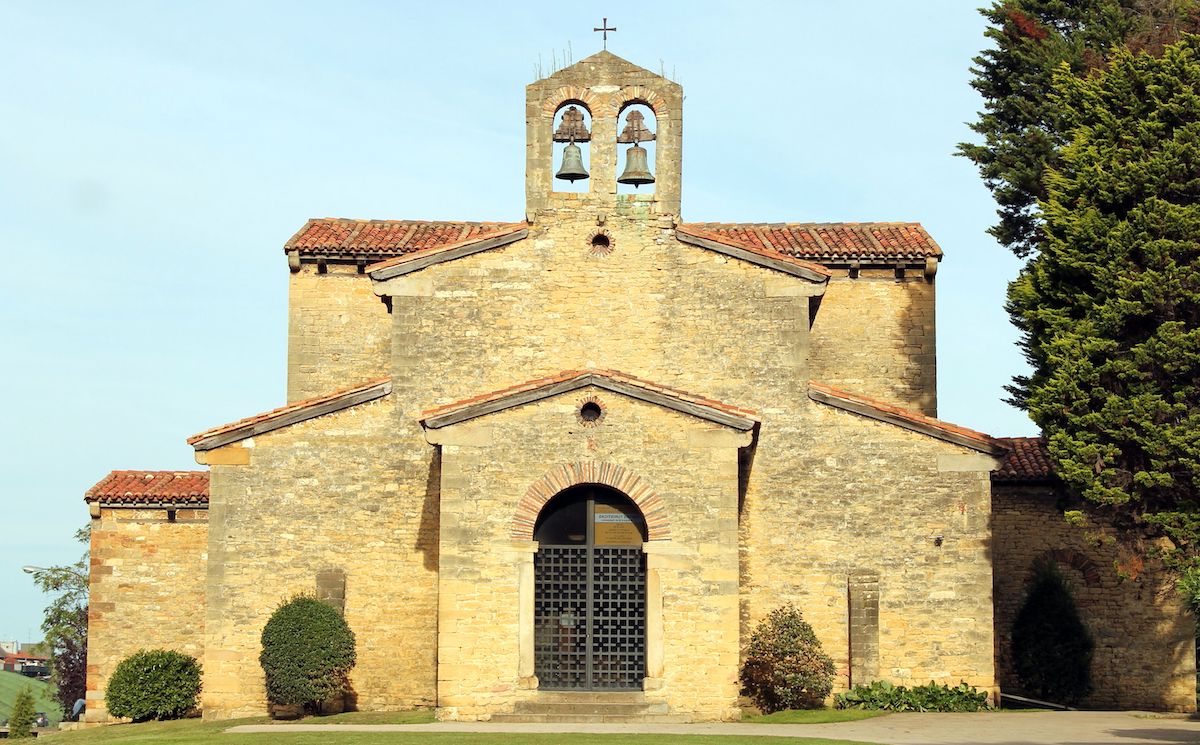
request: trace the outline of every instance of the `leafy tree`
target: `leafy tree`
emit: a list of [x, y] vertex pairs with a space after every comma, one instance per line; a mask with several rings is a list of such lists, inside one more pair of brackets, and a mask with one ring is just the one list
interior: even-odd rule
[[1120, 51], [1108, 67], [1082, 79], [1063, 66], [1055, 79], [1053, 102], [1073, 135], [1046, 180], [1045, 245], [1009, 287], [1009, 312], [1023, 335], [1022, 346], [1034, 372], [1018, 379], [1010, 390], [1046, 435], [1049, 453], [1067, 487], [1114, 517], [1120, 527], [1165, 532], [1186, 557], [1200, 550], [1200, 519], [1195, 510], [1200, 487], [1200, 204], [1200, 37], [1189, 35], [1157, 56]]
[[[86, 677], [89, 555], [87, 550], [74, 565], [52, 567], [32, 572], [34, 581], [43, 592], [55, 594], [54, 599], [45, 610], [42, 628], [50, 654], [51, 668], [51, 682], [54, 687], [54, 696], [65, 714], [69, 715], [76, 700], [84, 698], [86, 691]], [[90, 542], [90, 525], [76, 532], [75, 539], [86, 545]]]
[[800, 611], [790, 603], [772, 611], [755, 629], [747, 646], [741, 676], [743, 691], [766, 713], [787, 709], [820, 708], [832, 689], [832, 680], [835, 669], [832, 659], [825, 653], [810, 624], [804, 621]]
[[998, 0], [980, 11], [990, 22], [985, 36], [994, 46], [974, 58], [972, 86], [984, 97], [984, 110], [970, 127], [983, 138], [983, 143], [961, 143], [957, 151], [975, 163], [997, 202], [1000, 222], [988, 231], [1021, 259], [1030, 255], [1044, 245], [1039, 204], [1047, 198], [1045, 174], [1057, 165], [1059, 152], [1069, 139], [1070, 127], [1052, 97], [1053, 77], [1064, 63], [1076, 75], [1104, 65], [1116, 46], [1156, 52], [1185, 32], [1200, 29], [1197, 0]]
[[301, 705], [315, 711], [322, 702], [349, 689], [348, 674], [356, 662], [355, 636], [337, 609], [311, 596], [300, 595], [282, 604], [272, 615], [263, 629], [260, 662], [265, 673], [267, 697], [271, 703], [290, 706]]
[[30, 688], [26, 686], [16, 695], [9, 721], [9, 739], [21, 739], [33, 737], [32, 729], [36, 716], [34, 697]]
[[1013, 625], [1012, 648], [1015, 671], [1026, 693], [1054, 702], [1072, 704], [1087, 696], [1092, 690], [1090, 672], [1094, 648], [1092, 636], [1081, 620], [1076, 604], [1062, 576], [1051, 563], [1036, 565], [1033, 579]]
[[128, 717], [136, 722], [180, 718], [196, 709], [201, 688], [201, 666], [194, 657], [175, 651], [160, 650], [140, 650], [119, 662], [108, 683], [105, 693], [105, 702], [109, 713], [119, 717]]

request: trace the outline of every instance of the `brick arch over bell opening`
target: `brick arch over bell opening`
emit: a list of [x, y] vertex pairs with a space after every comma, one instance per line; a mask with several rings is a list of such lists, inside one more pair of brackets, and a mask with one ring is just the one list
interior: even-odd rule
[[599, 101], [599, 96], [586, 87], [570, 85], [558, 88], [547, 96], [543, 102], [543, 116], [554, 117], [560, 109], [569, 104], [577, 104], [582, 105], [592, 117]]
[[533, 540], [534, 527], [541, 510], [550, 499], [569, 487], [584, 484], [600, 484], [614, 488], [626, 495], [640, 510], [647, 526], [648, 541], [665, 540], [670, 538], [669, 524], [662, 500], [647, 482], [631, 470], [615, 463], [587, 461], [559, 465], [541, 477], [531, 485], [518, 504], [513, 521], [511, 537], [518, 540]]

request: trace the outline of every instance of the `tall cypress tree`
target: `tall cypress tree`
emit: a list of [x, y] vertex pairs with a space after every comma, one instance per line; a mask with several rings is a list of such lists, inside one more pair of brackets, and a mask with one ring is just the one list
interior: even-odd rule
[[1009, 312], [1023, 334], [1023, 347], [1034, 373], [1010, 389], [1047, 436], [1049, 452], [1070, 489], [1113, 513], [1131, 527], [1162, 527], [1186, 555], [1200, 553], [1200, 525], [1195, 518], [1200, 486], [1200, 37], [1187, 36], [1164, 49], [1160, 57], [1120, 50], [1109, 67], [1082, 79], [1064, 65], [1055, 77], [1053, 102], [1072, 135], [1046, 180], [1045, 243], [1009, 288]]
[[972, 86], [984, 97], [984, 110], [970, 127], [983, 138], [983, 143], [961, 143], [957, 150], [979, 167], [980, 173], [998, 204], [999, 222], [989, 232], [1022, 259], [1040, 248], [1043, 242], [1039, 202], [1046, 200], [1045, 173], [1057, 164], [1057, 153], [1069, 138], [1069, 126], [1063, 120], [1051, 98], [1053, 76], [1063, 63], [1076, 75], [1104, 65], [1116, 47], [1156, 51], [1188, 30], [1200, 30], [1196, 0], [998, 0], [980, 11], [990, 22], [985, 36], [994, 46], [974, 58]]

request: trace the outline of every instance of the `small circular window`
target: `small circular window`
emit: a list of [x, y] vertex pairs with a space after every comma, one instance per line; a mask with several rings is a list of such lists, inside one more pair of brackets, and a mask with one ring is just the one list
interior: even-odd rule
[[577, 410], [577, 417], [579, 422], [585, 426], [595, 426], [602, 421], [605, 415], [605, 407], [599, 400], [594, 397], [587, 397], [581, 404]]
[[613, 238], [607, 231], [601, 230], [597, 230], [590, 235], [589, 240], [589, 254], [594, 257], [600, 258], [609, 256], [615, 248]]

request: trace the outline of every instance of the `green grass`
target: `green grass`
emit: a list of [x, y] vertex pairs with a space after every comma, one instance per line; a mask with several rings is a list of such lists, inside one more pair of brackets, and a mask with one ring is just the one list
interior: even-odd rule
[[62, 713], [56, 701], [52, 698], [49, 684], [12, 672], [0, 671], [0, 720], [7, 720], [11, 712], [12, 706], [18, 693], [27, 685], [32, 689], [35, 701], [35, 711], [45, 712], [53, 725], [62, 720]]
[[[132, 743], [142, 745], [207, 745], [215, 741], [223, 745], [266, 745], [276, 743], [296, 745], [366, 745], [383, 744], [418, 745], [424, 743], [439, 745], [560, 745], [565, 739], [563, 734], [496, 733], [444, 733], [348, 732], [332, 734], [328, 732], [286, 733], [283, 725], [278, 725], [281, 731], [261, 734], [220, 734], [224, 730], [235, 725], [267, 723], [264, 718], [206, 722], [196, 719], [107, 726], [54, 734], [51, 741], [57, 745], [96, 745], [104, 743]], [[759, 736], [697, 736], [635, 735], [623, 734], [571, 734], [568, 739], [574, 745], [765, 745]], [[783, 745], [868, 745], [872, 744], [820, 738], [773, 738], [772, 743]], [[306, 723], [318, 723], [330, 718], [314, 717], [302, 721]]]
[[393, 712], [348, 712], [339, 714], [318, 716], [308, 716], [292, 722], [275, 722], [281, 725], [291, 723], [314, 724], [364, 724], [368, 725], [385, 724], [423, 724], [435, 722], [433, 709], [417, 709], [407, 711]]
[[784, 710], [765, 715], [761, 714], [749, 714], [743, 717], [743, 721], [757, 723], [786, 724], [819, 724], [861, 720], [888, 714], [889, 712], [874, 710], [850, 709], [814, 709], [812, 710]]

